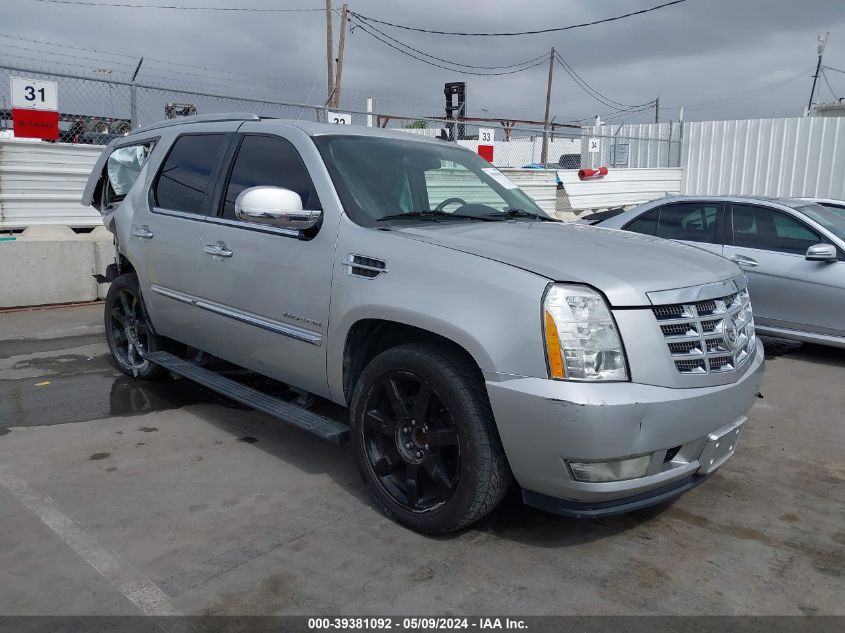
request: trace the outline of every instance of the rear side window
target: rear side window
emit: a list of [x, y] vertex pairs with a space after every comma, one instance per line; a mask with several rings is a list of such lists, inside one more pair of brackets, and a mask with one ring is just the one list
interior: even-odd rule
[[213, 186], [212, 179], [225, 148], [226, 137], [222, 134], [194, 134], [181, 136], [176, 140], [160, 171], [154, 192], [156, 206], [166, 209], [202, 215], [207, 215], [210, 204], [210, 193]]
[[655, 236], [657, 231], [660, 208], [647, 212], [625, 226], [625, 230]]
[[149, 155], [152, 145], [152, 141], [140, 144], [118, 148], [111, 153], [107, 161], [107, 172], [109, 188], [109, 199], [114, 202], [126, 196], [138, 177]]
[[820, 236], [798, 220], [784, 213], [768, 208], [749, 205], [732, 205], [733, 233], [734, 246], [802, 255], [806, 253], [808, 247], [824, 242]]
[[721, 244], [722, 240], [718, 232], [718, 205], [714, 204], [694, 203], [681, 203], [661, 206], [657, 236], [666, 239]]
[[258, 186], [274, 186], [288, 189], [300, 195], [304, 210], [320, 210], [321, 206], [309, 174], [299, 154], [291, 143], [278, 137], [264, 136], [245, 136], [237, 153], [225, 195], [223, 217], [235, 220], [234, 208], [238, 195], [247, 188]]

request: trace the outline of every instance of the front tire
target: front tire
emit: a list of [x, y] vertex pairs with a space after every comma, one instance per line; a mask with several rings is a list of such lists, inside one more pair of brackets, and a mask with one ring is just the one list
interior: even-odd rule
[[144, 358], [145, 355], [161, 348], [160, 341], [153, 331], [148, 321], [143, 307], [138, 280], [136, 274], [125, 274], [118, 277], [111, 283], [106, 297], [104, 321], [106, 337], [113, 362], [118, 369], [129, 376], [149, 380], [161, 377], [166, 373], [164, 369]]
[[454, 531], [473, 523], [493, 510], [506, 493], [512, 478], [495, 427], [495, 423], [483, 382], [472, 362], [450, 347], [442, 345], [408, 344], [389, 349], [372, 360], [363, 371], [356, 385], [350, 410], [352, 433], [358, 470], [378, 504], [387, 516], [419, 532], [438, 534]]

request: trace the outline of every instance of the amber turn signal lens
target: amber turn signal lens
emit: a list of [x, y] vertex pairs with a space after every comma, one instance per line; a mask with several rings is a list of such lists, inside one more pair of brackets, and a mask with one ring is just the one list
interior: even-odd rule
[[554, 319], [549, 311], [545, 311], [545, 336], [550, 375], [553, 379], [565, 379], [565, 372], [558, 331]]

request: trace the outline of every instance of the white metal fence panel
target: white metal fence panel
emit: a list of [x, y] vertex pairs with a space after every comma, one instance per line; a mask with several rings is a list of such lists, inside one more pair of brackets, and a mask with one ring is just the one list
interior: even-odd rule
[[682, 168], [644, 169], [610, 169], [605, 177], [580, 181], [576, 170], [560, 170], [558, 174], [572, 210], [583, 210], [609, 208], [639, 204], [669, 194], [680, 194], [682, 175]]
[[[638, 168], [666, 168], [679, 166], [681, 153], [681, 141], [684, 123], [670, 122], [652, 124], [603, 124], [598, 131], [590, 127], [585, 127], [583, 133], [582, 166], [592, 168], [603, 166], [627, 169]], [[589, 151], [590, 139], [597, 143], [597, 151]]]
[[54, 143], [11, 141], [0, 141], [0, 229], [18, 229], [33, 225], [54, 224], [75, 227], [91, 227], [101, 224], [101, 216], [92, 208], [82, 206], [81, 199], [86, 181], [97, 158], [102, 150], [101, 146]]
[[765, 196], [845, 198], [845, 123], [842, 118], [807, 117], [797, 118], [696, 122], [685, 124], [683, 150], [684, 182], [682, 192], [693, 195], [756, 195]]

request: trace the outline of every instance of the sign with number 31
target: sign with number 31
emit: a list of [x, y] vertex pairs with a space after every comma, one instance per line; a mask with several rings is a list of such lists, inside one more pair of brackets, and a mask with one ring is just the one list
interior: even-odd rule
[[53, 111], [58, 111], [57, 96], [57, 84], [53, 82], [17, 77], [11, 77], [11, 99], [13, 108], [18, 108]]

